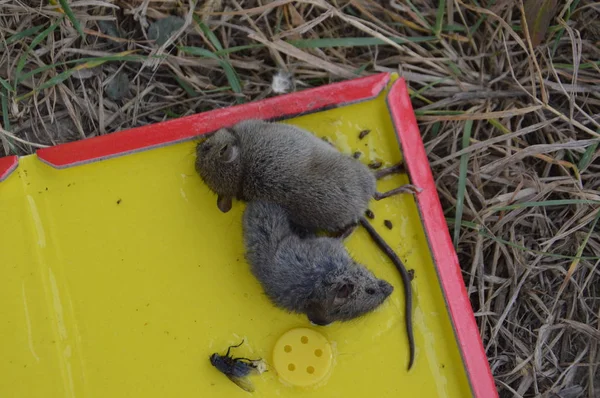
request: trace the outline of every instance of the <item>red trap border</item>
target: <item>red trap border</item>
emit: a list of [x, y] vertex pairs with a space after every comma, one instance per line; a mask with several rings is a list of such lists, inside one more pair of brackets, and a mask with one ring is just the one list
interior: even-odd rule
[[468, 377], [475, 397], [494, 397], [498, 396], [473, 313], [461, 273], [459, 262], [450, 237], [434, 181], [406, 85], [403, 79], [398, 79], [393, 85], [387, 97], [387, 102], [403, 154], [411, 154], [403, 158], [412, 183], [424, 190], [416, 197], [422, 221], [445, 298]]
[[[56, 168], [68, 167], [192, 139], [226, 125], [231, 125], [248, 118], [258, 118], [268, 120], [281, 119], [375, 98], [384, 90], [390, 80], [389, 73], [382, 73], [255, 102], [216, 110], [186, 117], [38, 150], [36, 155], [43, 161]], [[387, 96], [387, 103], [402, 151], [411, 155], [405, 159], [411, 182], [423, 189], [416, 199], [451, 319], [474, 397], [494, 397], [498, 396], [463, 280], [456, 253], [453, 248], [412, 106], [404, 79], [397, 79]], [[0, 158], [0, 181], [6, 178], [18, 165], [18, 158], [14, 156]]]
[[7, 178], [10, 173], [17, 167], [18, 163], [18, 157], [16, 156], [9, 156], [5, 157], [1, 157], [0, 160], [0, 181], [2, 181], [6, 178]]

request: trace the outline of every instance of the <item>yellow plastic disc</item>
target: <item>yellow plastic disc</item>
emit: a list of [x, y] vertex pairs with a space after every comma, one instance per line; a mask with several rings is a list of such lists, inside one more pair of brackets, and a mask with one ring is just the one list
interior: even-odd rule
[[281, 378], [286, 382], [295, 386], [306, 387], [317, 383], [324, 379], [328, 374], [332, 365], [332, 350], [331, 345], [327, 339], [320, 333], [308, 328], [297, 328], [284, 333], [275, 344], [273, 355], [273, 366]]

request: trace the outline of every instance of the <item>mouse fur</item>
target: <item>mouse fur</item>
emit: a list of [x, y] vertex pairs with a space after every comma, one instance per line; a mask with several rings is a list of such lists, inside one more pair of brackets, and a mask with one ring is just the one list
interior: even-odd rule
[[221, 129], [197, 145], [196, 171], [213, 192], [218, 195], [217, 203], [222, 212], [228, 211], [234, 198], [245, 201], [266, 200], [282, 205], [288, 211], [293, 222], [307, 228], [338, 232], [351, 225], [356, 225], [376, 192], [376, 178], [368, 168], [357, 160], [338, 151], [332, 146], [309, 132], [294, 126], [257, 120], [246, 120], [228, 128]]
[[289, 218], [288, 212], [282, 207], [276, 204], [262, 201], [254, 201], [247, 204], [243, 218], [243, 230], [246, 249], [246, 258], [253, 274], [257, 278], [269, 299], [277, 306], [292, 312], [306, 314], [311, 322], [318, 325], [325, 325], [337, 321], [347, 321], [363, 315], [373, 310], [383, 303], [393, 290], [393, 286], [387, 282], [378, 278], [364, 266], [355, 262], [348, 253], [339, 239], [328, 237], [318, 237], [313, 234], [298, 235]]

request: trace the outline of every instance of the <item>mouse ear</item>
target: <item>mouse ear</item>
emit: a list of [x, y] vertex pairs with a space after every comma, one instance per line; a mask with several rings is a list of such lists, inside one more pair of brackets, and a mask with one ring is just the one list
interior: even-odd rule
[[236, 159], [238, 157], [239, 151], [237, 146], [232, 144], [225, 144], [220, 150], [219, 154], [220, 158], [220, 160], [224, 163], [229, 163]]
[[224, 213], [227, 213], [232, 207], [232, 198], [228, 196], [226, 196], [218, 195], [217, 203], [218, 209]]
[[345, 282], [336, 286], [336, 294], [334, 300], [334, 305], [338, 305], [341, 304], [347, 300], [350, 296], [354, 290], [354, 284], [349, 282]]

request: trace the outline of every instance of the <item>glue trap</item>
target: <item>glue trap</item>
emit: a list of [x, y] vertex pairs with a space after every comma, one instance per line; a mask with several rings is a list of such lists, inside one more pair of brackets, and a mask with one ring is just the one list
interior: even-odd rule
[[[40, 150], [32, 156], [0, 158], [0, 267], [3, 273], [0, 282], [0, 397], [244, 397], [247, 393], [209, 363], [209, 355], [245, 340], [233, 353], [237, 357], [262, 358], [268, 371], [250, 376], [257, 397], [492, 397], [496, 392], [445, 222], [405, 82], [395, 75], [379, 74]], [[195, 147], [201, 135], [248, 118], [261, 118], [299, 126], [332, 143], [339, 150], [373, 167], [387, 167], [404, 160], [407, 172], [378, 181], [379, 192], [410, 183], [424, 189], [416, 195], [406, 194], [372, 202], [370, 222], [414, 273], [412, 284], [416, 355], [413, 369], [407, 372], [408, 346], [405, 328], [404, 293], [399, 273], [361, 227], [344, 242], [354, 258], [394, 286], [394, 292], [376, 311], [352, 321], [322, 327], [311, 325], [305, 316], [286, 313], [269, 303], [244, 258], [241, 218], [245, 204], [236, 200], [230, 213], [219, 212], [215, 197], [194, 171]]]

